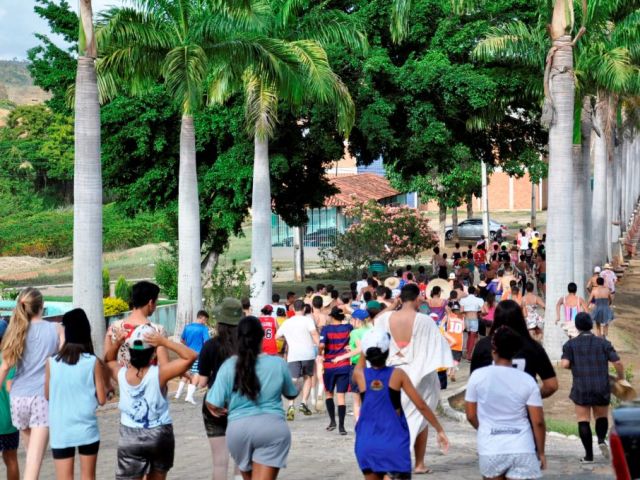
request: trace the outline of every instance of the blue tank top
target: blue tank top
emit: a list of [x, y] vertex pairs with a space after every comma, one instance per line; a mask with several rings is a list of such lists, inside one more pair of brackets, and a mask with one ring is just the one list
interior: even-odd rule
[[96, 357], [88, 354], [83, 354], [76, 365], [70, 365], [51, 357], [49, 361], [50, 378], [49, 383], [49, 406], [50, 440], [51, 448], [60, 449], [92, 444], [100, 440], [96, 414], [97, 404], [94, 372], [95, 370]]
[[366, 368], [365, 373], [366, 391], [361, 410], [360, 417], [356, 426], [355, 454], [361, 470], [369, 470], [376, 472], [411, 473], [412, 469], [410, 447], [410, 434], [406, 419], [403, 412], [398, 413], [392, 403], [389, 390], [389, 380], [394, 370], [393, 366], [380, 369]]
[[170, 425], [172, 421], [169, 412], [169, 405], [166, 397], [166, 393], [161, 390], [159, 379], [159, 367], [151, 366], [139, 385], [130, 385], [126, 379], [126, 368], [121, 368], [118, 374], [118, 380], [120, 392], [119, 408], [121, 412], [121, 425], [132, 428], [144, 428], [149, 429], [164, 425]]

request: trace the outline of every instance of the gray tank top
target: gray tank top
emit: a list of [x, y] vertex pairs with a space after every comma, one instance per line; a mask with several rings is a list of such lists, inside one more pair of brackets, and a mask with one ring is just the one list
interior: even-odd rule
[[18, 362], [10, 393], [11, 397], [21, 397], [44, 396], [45, 369], [46, 363], [48, 358], [56, 353], [58, 349], [58, 336], [56, 324], [54, 323], [42, 320], [37, 320], [30, 323], [27, 333], [24, 352], [23, 351], [22, 359]]

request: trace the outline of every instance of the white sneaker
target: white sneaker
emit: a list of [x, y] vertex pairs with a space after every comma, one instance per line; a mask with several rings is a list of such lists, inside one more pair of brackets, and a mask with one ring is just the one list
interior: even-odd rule
[[187, 398], [186, 397], [185, 402], [189, 403], [193, 405], [197, 405], [197, 402], [192, 398]]
[[602, 443], [599, 443], [599, 447], [602, 454], [605, 459], [609, 460], [610, 456], [610, 451], [606, 441]]

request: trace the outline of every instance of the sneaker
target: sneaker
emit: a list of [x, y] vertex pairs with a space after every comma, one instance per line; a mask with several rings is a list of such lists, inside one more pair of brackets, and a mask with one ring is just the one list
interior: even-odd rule
[[295, 417], [295, 409], [293, 405], [289, 407], [287, 411], [287, 421], [293, 421]]
[[309, 409], [305, 403], [301, 403], [298, 410], [306, 416], [310, 416], [312, 415], [312, 411]]
[[593, 464], [594, 462], [593, 458], [590, 459], [586, 457], [584, 457], [580, 459], [580, 463], [583, 464]]
[[599, 447], [602, 454], [605, 459], [609, 460], [610, 456], [610, 451], [608, 445], [605, 440], [605, 442], [599, 443]]
[[189, 403], [193, 405], [197, 405], [197, 402], [192, 398], [186, 398], [185, 401], [187, 403]]
[[340, 427], [339, 428], [339, 434], [346, 437], [347, 433], [346, 429], [342, 426]]

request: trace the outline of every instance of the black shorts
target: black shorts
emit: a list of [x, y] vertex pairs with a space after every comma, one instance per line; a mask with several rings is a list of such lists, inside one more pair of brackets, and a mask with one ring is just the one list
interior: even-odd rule
[[216, 417], [211, 414], [206, 405], [206, 397], [203, 405], [202, 412], [204, 425], [206, 434], [208, 438], [224, 437], [226, 434], [228, 419], [227, 417]]
[[364, 475], [366, 475], [373, 473], [381, 477], [387, 477], [393, 480], [410, 480], [412, 477], [410, 472], [374, 472], [370, 469], [361, 470]]
[[323, 376], [323, 380], [326, 392], [333, 393], [335, 389], [335, 393], [346, 393], [349, 391], [350, 379], [350, 373], [337, 373], [330, 370], [325, 370]]
[[315, 360], [306, 360], [300, 361], [288, 362], [288, 366], [291, 377], [294, 379], [300, 378], [306, 376], [310, 377], [314, 375], [315, 365]]
[[459, 362], [461, 361], [462, 357], [462, 351], [454, 350], [452, 350], [452, 356], [454, 361]]
[[6, 434], [0, 435], [0, 451], [6, 451], [17, 450], [19, 446], [19, 440], [20, 436], [19, 431], [15, 431], [17, 432]]
[[118, 444], [116, 480], [138, 479], [151, 472], [167, 472], [173, 467], [175, 448], [175, 442], [172, 425], [164, 425], [153, 428], [131, 428], [120, 424], [120, 435]]
[[[67, 459], [75, 457], [75, 453], [76, 447], [68, 447], [59, 449], [53, 448], [51, 449], [54, 460], [60, 460]], [[93, 456], [98, 454], [100, 444], [100, 440], [92, 444], [77, 446], [79, 455], [86, 456]]]

